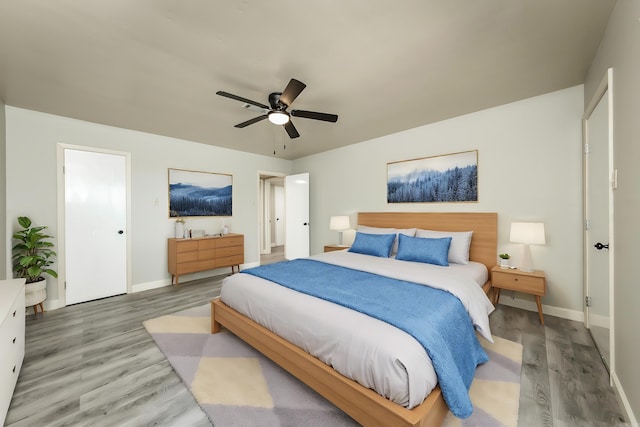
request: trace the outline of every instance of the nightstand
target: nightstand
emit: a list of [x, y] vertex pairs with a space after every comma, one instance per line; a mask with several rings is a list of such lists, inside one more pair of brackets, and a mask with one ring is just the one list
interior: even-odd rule
[[347, 249], [350, 247], [348, 246], [344, 246], [333, 244], [331, 245], [325, 245], [324, 248], [324, 252], [329, 252], [342, 250]]
[[546, 291], [546, 281], [544, 272], [538, 270], [530, 273], [515, 269], [504, 269], [498, 266], [494, 266], [491, 270], [491, 275], [492, 287], [494, 288], [493, 301], [494, 305], [498, 304], [501, 289], [504, 289], [527, 293], [535, 296], [541, 325], [544, 325], [544, 321], [541, 304], [540, 297], [545, 295]]

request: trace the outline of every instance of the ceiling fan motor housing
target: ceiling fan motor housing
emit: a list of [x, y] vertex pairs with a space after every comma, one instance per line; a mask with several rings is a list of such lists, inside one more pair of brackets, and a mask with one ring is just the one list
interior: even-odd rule
[[288, 106], [281, 102], [280, 103], [280, 98], [282, 94], [281, 92], [274, 92], [268, 95], [269, 103], [272, 109], [275, 110], [281, 111], [285, 110]]

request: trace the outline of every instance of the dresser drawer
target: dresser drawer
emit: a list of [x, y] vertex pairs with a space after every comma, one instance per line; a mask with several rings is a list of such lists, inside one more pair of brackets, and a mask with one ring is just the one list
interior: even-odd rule
[[198, 267], [199, 271], [203, 271], [210, 270], [216, 268], [216, 261], [213, 259], [208, 259], [210, 260], [206, 260], [200, 261], [198, 263]]
[[198, 249], [198, 241], [192, 240], [182, 240], [180, 241], [176, 241], [176, 252], [180, 253], [181, 252], [197, 251]]
[[191, 251], [187, 252], [177, 252], [176, 257], [177, 263], [181, 263], [193, 261], [197, 261], [198, 259], [198, 252], [196, 251]]
[[0, 425], [4, 425], [6, 415], [21, 368], [24, 356], [25, 342], [25, 308], [24, 279], [0, 280]]
[[199, 266], [199, 262], [197, 261], [193, 261], [189, 262], [186, 262], [177, 264], [177, 274], [180, 275], [195, 272], [200, 271]]
[[216, 248], [219, 248], [231, 246], [243, 246], [243, 236], [232, 236], [230, 237], [225, 237], [221, 238], [216, 241]]
[[528, 293], [535, 295], [545, 295], [545, 279], [541, 277], [530, 276], [521, 274], [513, 274], [504, 272], [494, 271], [492, 274], [492, 283], [494, 287]]
[[229, 247], [217, 248], [215, 252], [215, 257], [226, 257], [236, 255], [243, 255], [245, 249], [241, 246], [231, 246]]
[[233, 266], [242, 264], [244, 261], [244, 256], [242, 255], [232, 255], [234, 256], [216, 258], [215, 265], [216, 268], [223, 267]]
[[216, 241], [219, 239], [215, 238], [210, 238], [208, 239], [199, 240], [198, 243], [198, 249], [201, 251], [205, 250], [214, 249], [216, 246]]

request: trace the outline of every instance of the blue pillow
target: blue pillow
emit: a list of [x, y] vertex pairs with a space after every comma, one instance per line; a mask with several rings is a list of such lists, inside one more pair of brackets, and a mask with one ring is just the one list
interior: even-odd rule
[[448, 266], [448, 253], [452, 238], [451, 237], [437, 238], [426, 238], [412, 237], [401, 234], [399, 236], [399, 244], [396, 259], [400, 260], [420, 262], [443, 266]]
[[371, 234], [356, 232], [356, 236], [352, 245], [348, 251], [351, 252], [375, 256], [382, 257], [389, 257], [396, 237], [396, 233], [390, 234]]

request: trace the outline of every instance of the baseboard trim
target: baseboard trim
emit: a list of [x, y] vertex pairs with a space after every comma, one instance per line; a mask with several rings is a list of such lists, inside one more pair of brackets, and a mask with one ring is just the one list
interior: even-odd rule
[[[584, 322], [584, 312], [547, 305], [542, 305], [542, 313], [566, 319], [580, 322]], [[529, 301], [511, 297], [503, 294], [500, 299], [500, 304], [522, 309], [529, 311], [538, 312], [537, 306], [534, 301]]]
[[612, 371], [611, 376], [615, 391], [623, 404], [628, 420], [629, 419], [631, 427], [638, 427], [638, 421], [635, 416], [631, 407], [629, 401], [619, 380], [616, 373]]
[[135, 293], [155, 289], [171, 285], [171, 279], [164, 279], [161, 280], [150, 282], [135, 284], [132, 287], [132, 293]]
[[[210, 270], [205, 272], [201, 272], [180, 276], [180, 283], [212, 277], [231, 272], [230, 267], [226, 267], [223, 272], [223, 269]], [[132, 293], [135, 293], [159, 288], [172, 285], [171, 278], [150, 282], [136, 284], [132, 286]], [[253, 262], [240, 265], [240, 270], [246, 269], [259, 266], [259, 262]]]

